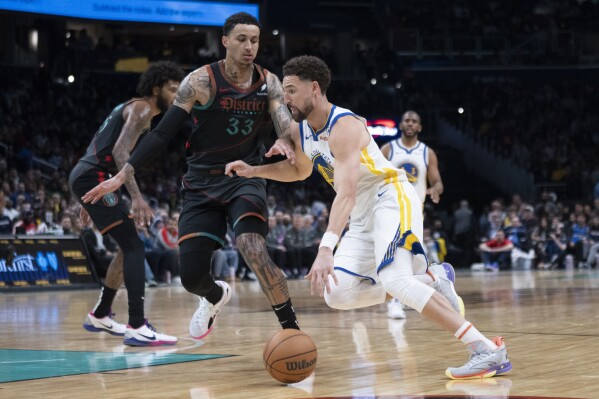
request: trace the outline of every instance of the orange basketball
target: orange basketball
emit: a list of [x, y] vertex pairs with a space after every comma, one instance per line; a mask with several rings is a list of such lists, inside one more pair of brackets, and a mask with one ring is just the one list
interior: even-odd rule
[[308, 377], [316, 367], [317, 359], [317, 351], [316, 346], [312, 339], [305, 333], [299, 330], [291, 329], [283, 329], [274, 334], [269, 340], [266, 345], [263, 353], [263, 357], [266, 369], [273, 378], [283, 383], [296, 383], [301, 381]]

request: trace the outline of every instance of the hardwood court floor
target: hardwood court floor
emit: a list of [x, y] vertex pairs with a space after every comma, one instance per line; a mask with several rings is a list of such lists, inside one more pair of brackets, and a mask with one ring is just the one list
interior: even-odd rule
[[[466, 317], [488, 336], [501, 335], [505, 337], [514, 370], [503, 377], [480, 381], [449, 382], [444, 375], [445, 367], [463, 364], [468, 357], [464, 347], [451, 336], [411, 310], [406, 321], [387, 319], [385, 305], [352, 311], [330, 310], [320, 298], [310, 296], [308, 282], [291, 280], [289, 284], [302, 329], [313, 337], [318, 347], [318, 364], [315, 374], [300, 384], [285, 386], [276, 382], [264, 371], [261, 354], [265, 343], [279, 326], [258, 284], [254, 282], [235, 282], [233, 299], [222, 311], [214, 331], [202, 342], [188, 338], [188, 322], [198, 303], [181, 286], [146, 289], [146, 309], [152, 323], [161, 331], [178, 336], [181, 341], [174, 347], [150, 348], [131, 348], [123, 346], [121, 338], [87, 332], [80, 326], [86, 314], [96, 301], [97, 292], [92, 290], [24, 293], [0, 293], [0, 398], [189, 398], [194, 399], [352, 397], [368, 398], [457, 397], [477, 398], [540, 397], [599, 398], [599, 271], [521, 271], [494, 273], [458, 271], [457, 289], [466, 302]], [[125, 291], [120, 291], [115, 302], [116, 320], [126, 321]]]

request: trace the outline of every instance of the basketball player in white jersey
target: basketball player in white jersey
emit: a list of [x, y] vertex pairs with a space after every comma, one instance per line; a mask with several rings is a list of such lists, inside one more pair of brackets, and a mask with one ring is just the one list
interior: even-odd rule
[[[430, 195], [432, 201], [437, 204], [444, 189], [439, 170], [437, 157], [434, 151], [418, 139], [418, 135], [422, 130], [421, 117], [414, 111], [409, 110], [404, 113], [400, 123], [401, 137], [382, 146], [381, 151], [386, 158], [397, 168], [405, 170], [409, 182], [413, 184], [422, 203], [425, 203], [426, 195]], [[394, 298], [388, 302], [388, 317], [394, 319], [404, 319], [406, 315], [402, 305], [398, 299]]]
[[[226, 164], [225, 173], [251, 178], [256, 177], [282, 181], [302, 180], [310, 176], [313, 166], [337, 192], [330, 211], [329, 225], [322, 238], [318, 254], [306, 279], [310, 280], [312, 294], [323, 296], [330, 307], [344, 310], [365, 307], [383, 303], [388, 294], [402, 301], [453, 334], [468, 347], [472, 354], [464, 366], [446, 369], [446, 375], [451, 379], [484, 378], [507, 373], [512, 368], [501, 336], [490, 341], [458, 313], [457, 295], [442, 265], [433, 266], [431, 271], [427, 271], [427, 260], [420, 242], [423, 231], [421, 202], [403, 170], [397, 169], [385, 158], [368, 132], [364, 120], [349, 110], [338, 107], [328, 101], [326, 91], [330, 82], [330, 72], [324, 61], [312, 56], [300, 56], [289, 60], [283, 68], [284, 99], [291, 111], [294, 122], [289, 126], [296, 150], [302, 149], [304, 154], [297, 154], [295, 164], [287, 161], [267, 165], [251, 166], [239, 160]], [[350, 226], [333, 256], [333, 251], [351, 214]]]

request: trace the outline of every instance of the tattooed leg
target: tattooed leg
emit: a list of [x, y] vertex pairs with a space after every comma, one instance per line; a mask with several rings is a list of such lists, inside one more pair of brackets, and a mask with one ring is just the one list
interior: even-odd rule
[[249, 267], [256, 275], [262, 288], [272, 306], [283, 303], [289, 300], [289, 293], [286, 279], [283, 273], [274, 263], [269, 257], [264, 237], [255, 233], [243, 233], [237, 237], [237, 245], [240, 252]]
[[112, 289], [117, 290], [120, 288], [124, 281], [123, 272], [123, 262], [124, 258], [122, 250], [119, 249], [117, 253], [111, 262], [107, 270], [106, 277], [104, 285]]

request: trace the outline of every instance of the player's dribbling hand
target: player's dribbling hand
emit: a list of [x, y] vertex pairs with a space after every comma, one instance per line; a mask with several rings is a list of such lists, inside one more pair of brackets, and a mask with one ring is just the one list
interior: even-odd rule
[[269, 150], [264, 156], [268, 158], [274, 155], [284, 155], [289, 161], [292, 165], [295, 164], [295, 153], [292, 147], [288, 141], [284, 139], [277, 139], [273, 146]]
[[319, 251], [310, 271], [304, 278], [311, 281], [311, 295], [315, 295], [318, 293], [319, 297], [324, 297], [324, 289], [329, 295], [331, 291], [329, 277], [331, 275], [336, 285], [338, 285], [338, 281], [333, 267], [334, 261], [332, 249], [322, 248]]
[[88, 192], [81, 198], [84, 203], [90, 203], [94, 204], [98, 201], [105, 195], [109, 193], [113, 192], [117, 190], [124, 184], [125, 180], [125, 175], [120, 172], [113, 177], [101, 183]]
[[150, 206], [142, 198], [132, 199], [131, 211], [135, 220], [137, 224], [141, 226], [145, 226], [151, 222], [154, 217], [154, 213]]
[[254, 177], [254, 167], [249, 165], [243, 161], [237, 160], [239, 161], [235, 161], [228, 163], [225, 167], [225, 174], [231, 177], [233, 176], [233, 173], [243, 177], [250, 178]]

